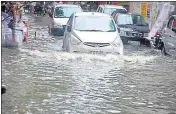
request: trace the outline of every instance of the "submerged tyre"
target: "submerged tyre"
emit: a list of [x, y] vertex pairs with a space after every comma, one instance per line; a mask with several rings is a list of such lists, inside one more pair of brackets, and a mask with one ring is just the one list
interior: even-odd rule
[[168, 56], [170, 55], [166, 52], [165, 47], [163, 44], [163, 48], [162, 46], [161, 51], [162, 55], [167, 56]]
[[128, 44], [128, 39], [124, 38], [125, 39], [122, 39], [123, 44]]

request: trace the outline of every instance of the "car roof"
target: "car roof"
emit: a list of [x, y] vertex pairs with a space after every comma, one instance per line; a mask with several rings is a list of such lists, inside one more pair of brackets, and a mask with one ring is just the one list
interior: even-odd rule
[[136, 13], [129, 12], [127, 13], [123, 13], [119, 12], [115, 14], [117, 15], [124, 14], [128, 15], [126, 14], [133, 15], [142, 16], [140, 14]]
[[134, 12], [130, 12], [127, 14], [139, 15], [141, 14]]
[[81, 7], [79, 5], [69, 4], [57, 4], [53, 6], [56, 7], [65, 6], [68, 7]]
[[111, 15], [115, 13], [116, 14], [120, 14], [118, 13], [123, 14], [127, 14], [128, 13], [125, 9], [125, 12], [116, 10], [114, 12], [113, 11]]
[[117, 13], [115, 14], [116, 16], [121, 15], [131, 15], [142, 16], [140, 14], [134, 13]]
[[101, 7], [110, 8], [122, 9], [126, 9], [122, 6], [112, 5], [100, 5]]
[[93, 15], [103, 17], [112, 17], [108, 14], [96, 12], [77, 12], [76, 11], [75, 16], [89, 16]]

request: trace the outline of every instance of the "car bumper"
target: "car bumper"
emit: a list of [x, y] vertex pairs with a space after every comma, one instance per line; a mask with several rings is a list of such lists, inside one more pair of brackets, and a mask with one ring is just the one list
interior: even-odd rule
[[121, 36], [122, 41], [124, 39], [126, 39], [130, 41], [139, 41], [146, 38], [142, 37], [131, 37]]
[[[147, 33], [132, 33], [128, 35], [123, 36], [125, 35], [121, 35], [119, 36], [123, 39], [126, 39], [130, 41], [139, 41], [147, 38], [149, 34]], [[136, 34], [137, 35], [132, 35], [132, 34]]]
[[93, 47], [85, 45], [82, 43], [78, 45], [72, 45], [74, 44], [70, 45], [71, 52], [77, 52], [90, 53], [105, 54], [118, 54], [123, 55], [123, 45], [120, 45], [116, 47], [110, 44], [109, 46], [101, 47]]
[[64, 35], [65, 27], [64, 25], [63, 27], [59, 28], [53, 28], [53, 31], [51, 31], [55, 34], [62, 35]]

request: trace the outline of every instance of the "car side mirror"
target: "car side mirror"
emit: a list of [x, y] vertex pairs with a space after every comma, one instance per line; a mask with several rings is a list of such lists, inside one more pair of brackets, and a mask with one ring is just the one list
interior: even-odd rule
[[173, 30], [176, 34], [176, 28], [172, 28], [172, 32]]
[[71, 27], [69, 25], [67, 28], [68, 33], [69, 32], [71, 32]]
[[[118, 33], [120, 33], [120, 29], [121, 28], [117, 27]], [[117, 25], [116, 24], [116, 26], [117, 26]]]

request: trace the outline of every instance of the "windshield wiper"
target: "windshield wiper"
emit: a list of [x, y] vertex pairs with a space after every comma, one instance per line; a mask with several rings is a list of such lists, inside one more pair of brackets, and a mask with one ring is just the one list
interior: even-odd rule
[[135, 25], [133, 24], [124, 24], [127, 25]]
[[106, 31], [98, 30], [78, 30], [81, 31], [88, 31], [95, 32], [93, 31], [98, 32], [104, 32]]
[[142, 24], [135, 24], [133, 25], [140, 26], [146, 26], [148, 25]]

